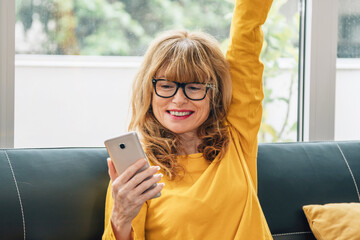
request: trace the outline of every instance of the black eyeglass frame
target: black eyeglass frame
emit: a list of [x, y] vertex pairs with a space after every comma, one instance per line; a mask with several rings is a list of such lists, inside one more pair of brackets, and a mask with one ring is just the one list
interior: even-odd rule
[[[157, 79], [153, 77], [152, 80], [152, 81], [156, 95], [163, 98], [170, 98], [176, 95], [177, 91], [178, 91], [179, 87], [181, 87], [185, 96], [189, 99], [193, 101], [200, 101], [204, 99], [206, 97], [208, 90], [214, 88], [214, 85], [209, 83], [190, 82], [186, 83], [180, 83], [175, 81], [171, 81], [166, 79], [159, 78], [161, 79]], [[194, 99], [189, 97], [186, 93], [185, 88], [187, 84], [201, 84], [205, 85], [206, 88], [205, 93], [203, 98], [199, 99]], [[170, 96], [165, 97], [158, 94], [156, 88], [156, 83], [159, 81], [163, 81], [172, 82], [176, 84], [176, 89], [174, 93]]]

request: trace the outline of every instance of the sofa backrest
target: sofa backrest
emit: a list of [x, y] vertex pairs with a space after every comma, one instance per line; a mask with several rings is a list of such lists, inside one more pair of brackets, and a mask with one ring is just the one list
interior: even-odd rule
[[106, 160], [108, 156], [105, 148], [66, 148], [62, 149], [28, 149], [0, 150], [0, 239], [100, 239], [103, 231], [104, 212], [106, 189], [109, 182]]
[[[105, 148], [57, 148], [53, 149], [0, 149], [0, 239], [100, 239], [103, 231], [104, 212], [106, 191], [109, 181], [106, 162], [108, 155]], [[360, 141], [355, 142], [303, 143], [260, 144], [258, 155], [258, 194], [263, 210], [271, 231], [275, 240], [314, 240], [301, 206], [308, 204], [320, 204], [342, 202], [359, 202], [360, 198], [357, 186], [360, 186]]]
[[318, 204], [352, 202], [360, 202], [359, 192], [360, 182], [360, 141], [353, 142], [329, 142], [307, 143], [292, 143], [260, 144], [258, 152], [258, 193], [261, 205], [273, 236], [275, 240], [315, 240], [302, 209], [302, 205], [313, 204]]

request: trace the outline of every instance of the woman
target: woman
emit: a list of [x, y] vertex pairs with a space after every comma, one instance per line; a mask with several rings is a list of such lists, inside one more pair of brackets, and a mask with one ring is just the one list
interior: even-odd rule
[[[104, 239], [234, 239], [253, 240], [272, 239], [257, 197], [256, 159], [257, 155], [257, 135], [261, 120], [262, 109], [261, 102], [263, 98], [262, 83], [263, 66], [259, 60], [262, 43], [261, 27], [267, 16], [272, 0], [237, 0], [231, 30], [230, 42], [225, 60], [215, 41], [210, 36], [201, 33], [171, 32], [159, 37], [149, 48], [134, 84], [132, 103], [132, 118], [129, 129], [138, 131], [142, 137], [143, 145], [150, 161], [153, 166], [131, 178], [146, 162], [142, 159], [135, 163], [118, 177], [111, 161], [108, 161], [111, 183], [107, 195]], [[143, 192], [155, 183], [158, 183], [154, 189]], [[150, 199], [155, 195], [161, 191], [161, 197]]]

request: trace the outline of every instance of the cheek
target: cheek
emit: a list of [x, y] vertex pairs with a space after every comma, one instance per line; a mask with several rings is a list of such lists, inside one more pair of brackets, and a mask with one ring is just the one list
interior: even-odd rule
[[161, 117], [161, 111], [163, 110], [161, 110], [165, 103], [164, 102], [162, 98], [160, 98], [153, 94], [152, 99], [151, 105], [153, 113], [156, 119], [160, 120], [159, 117]]
[[157, 102], [154, 97], [154, 95], [151, 102], [151, 104], [152, 110], [155, 117], [157, 117], [156, 114], [157, 116], [158, 106]]

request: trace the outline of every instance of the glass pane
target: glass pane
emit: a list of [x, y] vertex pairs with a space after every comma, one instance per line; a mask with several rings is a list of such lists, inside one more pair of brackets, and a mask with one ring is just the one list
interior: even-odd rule
[[339, 0], [338, 5], [338, 10], [339, 14], [338, 21], [338, 58], [360, 58], [360, 2], [355, 0]]
[[264, 45], [261, 58], [265, 66], [264, 77], [264, 86], [265, 98], [263, 104], [264, 112], [259, 137], [259, 142], [270, 142], [297, 141], [297, 118], [298, 90], [299, 28], [300, 20], [298, 8], [299, 4], [299, 0], [288, 0], [286, 1], [274, 1], [266, 23], [263, 28], [264, 32]]
[[336, 97], [335, 130], [335, 140], [355, 140], [360, 138], [360, 129], [359, 125], [360, 115], [360, 93], [359, 95], [360, 87], [360, 2], [356, 0], [339, 0], [338, 3], [338, 53], [336, 79]]
[[181, 28], [191, 30], [200, 30], [210, 33], [221, 42], [228, 37], [233, 5], [233, 0], [204, 0], [200, 1], [180, 0], [176, 1], [170, 0], [159, 1], [155, 0], [116, 0], [112, 1], [104, 0], [17, 0], [16, 39], [16, 52], [24, 54], [86, 55], [119, 56], [139, 56], [143, 55], [150, 41], [160, 32], [176, 28]]
[[[204, 0], [200, 1], [188, 0], [136, 0], [79, 0], [75, 1], [65, 0], [16, 0], [16, 63], [15, 147], [91, 146], [103, 146], [103, 140], [117, 135], [126, 130], [131, 82], [138, 68], [149, 42], [162, 31], [177, 28], [205, 31], [216, 37], [221, 44], [222, 50], [226, 51], [234, 0]], [[265, 42], [261, 58], [265, 65], [264, 82], [265, 97], [264, 104], [264, 116], [259, 137], [260, 142], [279, 141], [297, 141], [297, 95], [299, 18], [297, 9], [299, 0], [275, 1], [264, 29]]]

